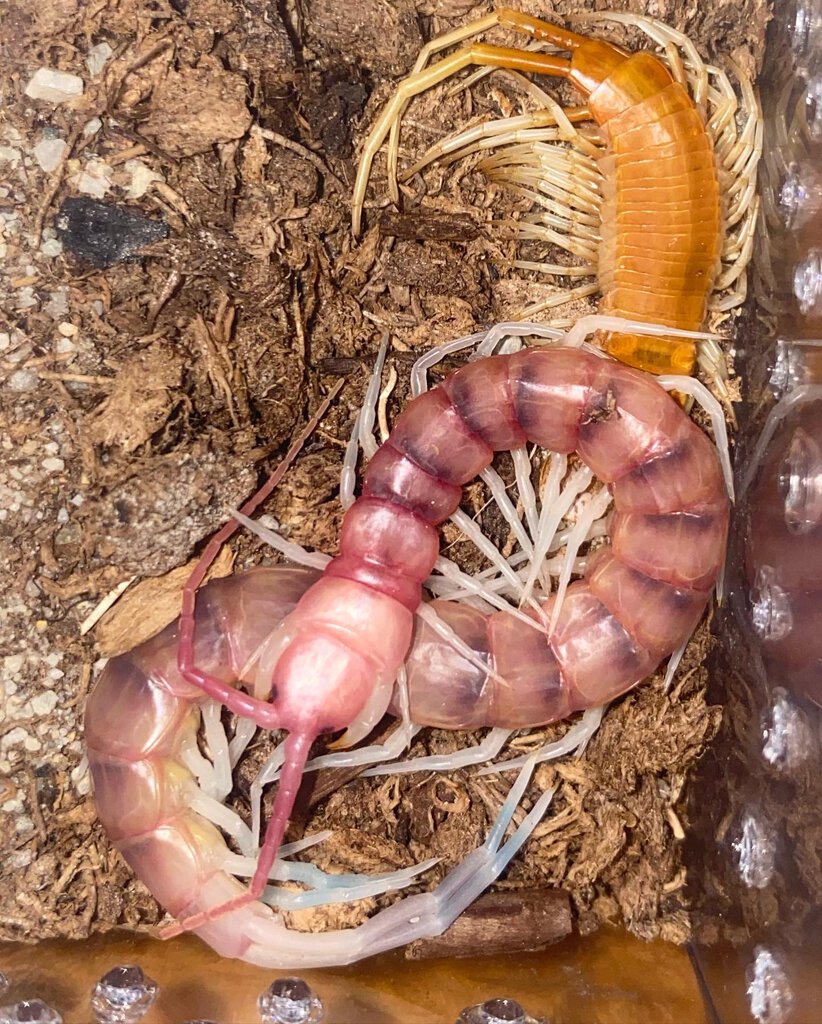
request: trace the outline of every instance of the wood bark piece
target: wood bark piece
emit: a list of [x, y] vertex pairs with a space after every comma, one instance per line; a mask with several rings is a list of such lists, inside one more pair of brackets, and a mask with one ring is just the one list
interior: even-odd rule
[[541, 950], [572, 933], [570, 899], [565, 891], [540, 888], [485, 894], [470, 907], [440, 936], [418, 940], [406, 946], [405, 955], [407, 959], [425, 959], [437, 957], [452, 957], [487, 956]]

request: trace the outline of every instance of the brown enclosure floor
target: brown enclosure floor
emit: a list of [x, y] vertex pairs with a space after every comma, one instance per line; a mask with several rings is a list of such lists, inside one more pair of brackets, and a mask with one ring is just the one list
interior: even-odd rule
[[[82, 769], [81, 713], [97, 660], [155, 627], [156, 596], [115, 609], [114, 618], [80, 639], [78, 626], [105, 595], [134, 575], [160, 577], [184, 563], [245, 496], [330, 383], [343, 375], [347, 386], [267, 509], [296, 541], [333, 552], [340, 518], [336, 489], [342, 453], [383, 329], [390, 328], [398, 382], [392, 414], [407, 392], [407, 369], [418, 351], [509, 316], [545, 284], [511, 284], [512, 242], [485, 229], [495, 211], [517, 203], [475, 174], [435, 169], [429, 179], [428, 220], [460, 224], [463, 240], [399, 238], [391, 247], [374, 227], [352, 247], [348, 220], [355, 147], [426, 36], [446, 30], [492, 7], [463, 0], [305, 0], [300, 4], [228, 0], [7, 0], [0, 29], [7, 78], [1, 142], [8, 190], [0, 206], [19, 215], [0, 268], [0, 444], [0, 493], [9, 516], [0, 524], [0, 631], [5, 717], [0, 722], [0, 937], [11, 940], [84, 936], [119, 925], [146, 930], [161, 916], [155, 903], [113, 852], [98, 825]], [[678, 834], [687, 770], [716, 729], [719, 710], [707, 704], [700, 661], [710, 639], [704, 628], [688, 652], [671, 696], [656, 681], [617, 703], [582, 761], [541, 770], [540, 785], [559, 784], [552, 827], [512, 869], [506, 886], [545, 884], [570, 890], [580, 932], [623, 919], [637, 935], [684, 940], [689, 930]], [[322, 862], [346, 870], [386, 870], [434, 855], [442, 857], [441, 872], [481, 842], [508, 785], [462, 772], [440, 792], [408, 776], [389, 791], [361, 780], [334, 793], [307, 824], [337, 830]], [[140, 259], [101, 270], [46, 249], [57, 209], [86, 176], [101, 175], [100, 160], [110, 169], [110, 201], [131, 203], [169, 223], [170, 235]], [[725, 52], [752, 68], [760, 58], [767, 5], [761, 0], [718, 0], [706, 5], [628, 0], [612, 6], [651, 13], [690, 33], [708, 59]], [[509, 85], [493, 79], [445, 103], [440, 92], [417, 103], [404, 143], [413, 153], [470, 115], [507, 109]], [[42, 63], [85, 76], [85, 96], [57, 106], [29, 100], [22, 91]], [[34, 145], [56, 133], [71, 145], [65, 166], [45, 174], [30, 155]], [[135, 171], [129, 160], [140, 160], [163, 181], [138, 200], [126, 199]], [[83, 60], [90, 46], [104, 41], [114, 50], [103, 76], [91, 79]], [[424, 733], [415, 752], [452, 750], [465, 736]], [[235, 548], [237, 568], [272, 559], [244, 537]], [[559, 13], [601, 3], [562, 0]], [[528, 1], [516, 6], [546, 15], [547, 4]], [[163, 585], [177, 600], [181, 577]], [[168, 955], [149, 944], [146, 957]]]
[[[493, 997], [515, 998], [533, 1015], [570, 1024], [708, 1024], [697, 982], [685, 951], [670, 944], [642, 942], [608, 928], [585, 940], [568, 939], [545, 953], [524, 955], [514, 959], [494, 958], [447, 961], [410, 962], [395, 954], [343, 969], [299, 972], [325, 1002], [328, 1024], [451, 1024], [465, 1006]], [[278, 975], [237, 962], [223, 960], [193, 937], [162, 944], [143, 937], [112, 935], [78, 943], [48, 942], [35, 949], [0, 945], [0, 968], [15, 980], [13, 999], [35, 994], [60, 1009], [67, 1024], [88, 1024], [88, 992], [101, 975], [117, 963], [136, 962], [159, 983], [161, 995], [143, 1024], [180, 1024], [181, 1020], [204, 1016], [227, 1024], [252, 1024], [258, 1020], [256, 997]]]

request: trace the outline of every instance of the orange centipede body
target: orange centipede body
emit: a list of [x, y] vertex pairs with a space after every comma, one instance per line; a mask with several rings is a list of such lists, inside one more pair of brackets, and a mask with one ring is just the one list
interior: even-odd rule
[[[720, 274], [723, 237], [722, 197], [712, 137], [694, 100], [661, 60], [648, 51], [629, 52], [610, 42], [588, 38], [509, 8], [504, 8], [429, 45], [384, 109], [364, 145], [353, 199], [353, 229], [359, 234], [363, 200], [374, 157], [390, 132], [389, 179], [395, 200], [396, 132], [403, 112], [411, 98], [471, 64], [564, 77], [584, 96], [588, 111], [605, 138], [606, 148], [598, 162], [602, 177], [601, 221], [596, 265], [601, 311], [631, 320], [693, 331], [701, 330], [706, 319], [709, 298]], [[693, 374], [696, 362], [696, 344], [690, 339], [607, 333], [599, 339], [604, 348], [621, 361], [653, 373]], [[494, 26], [513, 28], [570, 53], [569, 57], [471, 42], [428, 67], [424, 66], [430, 54]]]

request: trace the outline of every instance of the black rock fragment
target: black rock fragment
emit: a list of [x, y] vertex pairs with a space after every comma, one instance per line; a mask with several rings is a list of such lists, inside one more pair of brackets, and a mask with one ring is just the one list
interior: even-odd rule
[[64, 200], [54, 221], [57, 233], [65, 248], [98, 268], [102, 268], [131, 259], [136, 259], [143, 248], [167, 237], [169, 228], [163, 220], [149, 218], [139, 208], [116, 204], [85, 197], [69, 197]]

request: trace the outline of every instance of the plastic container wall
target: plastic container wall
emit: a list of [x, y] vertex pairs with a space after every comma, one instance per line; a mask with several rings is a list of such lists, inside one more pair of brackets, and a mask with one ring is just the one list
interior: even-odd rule
[[762, 91], [765, 126], [761, 184], [762, 206], [753, 280], [756, 315], [744, 330], [735, 368], [747, 387], [740, 414], [736, 530], [728, 560], [727, 587], [730, 596], [721, 626], [725, 642], [715, 668], [716, 698], [726, 709], [722, 736], [694, 789], [694, 812], [702, 825], [691, 852], [692, 872], [701, 879], [695, 958], [718, 1019], [727, 1024], [753, 1020], [763, 1024], [805, 1024], [822, 1019], [822, 542], [822, 280], [822, 0], [777, 5], [769, 37]]

